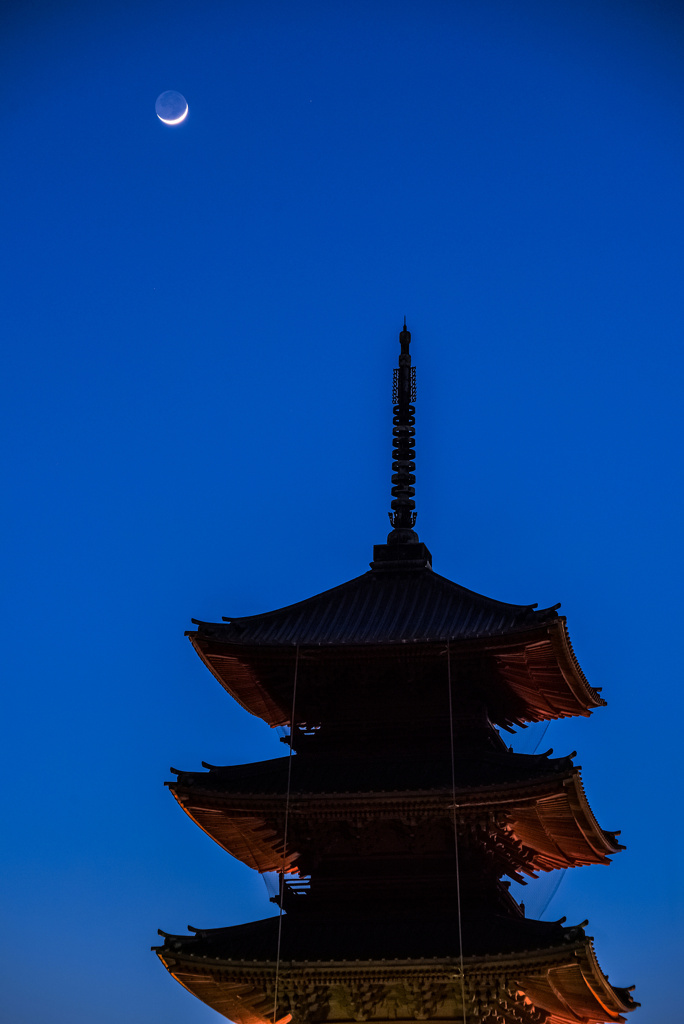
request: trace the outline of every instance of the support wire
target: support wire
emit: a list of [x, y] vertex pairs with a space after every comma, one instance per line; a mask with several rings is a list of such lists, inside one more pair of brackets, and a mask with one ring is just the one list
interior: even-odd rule
[[288, 761], [283, 842], [283, 856], [282, 869], [280, 873], [279, 900], [279, 911], [277, 941], [275, 978], [274, 991], [273, 1020], [272, 1024], [276, 1024], [281, 946], [285, 877], [287, 854], [288, 828], [291, 785], [291, 776], [295, 722], [296, 695], [298, 674], [299, 656], [299, 645], [296, 645], [292, 701], [290, 723], [290, 739]]
[[450, 641], [447, 641], [447, 670], [451, 763], [452, 797], [454, 843], [456, 877], [458, 929], [461, 991], [463, 1014], [463, 1024], [466, 1024], [466, 1008], [462, 927], [461, 891], [457, 816], [455, 766], [454, 728], [453, 711], [452, 683], [450, 649]]

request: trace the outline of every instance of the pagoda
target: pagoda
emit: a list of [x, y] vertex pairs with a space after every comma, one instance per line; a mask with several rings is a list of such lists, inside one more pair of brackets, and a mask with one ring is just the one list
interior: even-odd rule
[[424, 1021], [513, 1024], [595, 1024], [620, 1021], [637, 1006], [628, 989], [612, 986], [600, 968], [585, 924], [531, 920], [509, 891], [510, 881], [568, 867], [607, 863], [621, 847], [615, 833], [601, 829], [587, 801], [575, 757], [513, 753], [499, 734], [530, 723], [588, 714], [606, 703], [582, 674], [559, 609], [502, 603], [475, 593], [433, 572], [431, 553], [415, 532], [415, 374], [409, 349], [411, 336], [404, 324], [398, 367], [394, 370], [391, 529], [386, 544], [376, 545], [369, 572], [329, 591], [272, 612], [216, 622], [197, 621], [188, 636], [202, 661], [234, 700], [271, 727], [286, 727], [287, 756], [260, 762], [176, 772], [169, 788], [184, 811], [224, 850], [258, 872], [278, 872], [279, 888], [273, 915], [252, 923], [164, 936], [156, 952], [170, 973], [202, 1001], [236, 1024], [337, 1024]]

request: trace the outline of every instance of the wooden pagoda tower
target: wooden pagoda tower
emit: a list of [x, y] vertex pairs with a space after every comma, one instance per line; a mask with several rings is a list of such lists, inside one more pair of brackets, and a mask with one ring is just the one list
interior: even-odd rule
[[279, 913], [260, 921], [183, 935], [165, 934], [156, 952], [171, 974], [200, 999], [236, 1024], [309, 1024], [430, 1020], [468, 1024], [594, 1024], [619, 1021], [636, 1006], [628, 989], [614, 987], [600, 969], [584, 924], [530, 920], [509, 892], [507, 880], [568, 867], [606, 863], [622, 846], [594, 818], [573, 758], [513, 753], [498, 732], [528, 723], [590, 713], [605, 702], [582, 674], [558, 609], [506, 604], [477, 594], [433, 572], [430, 551], [415, 533], [415, 377], [405, 325], [394, 383], [392, 529], [385, 544], [376, 546], [370, 572], [333, 589], [283, 609], [218, 623], [198, 622], [189, 637], [200, 658], [232, 697], [271, 726], [289, 727], [288, 756], [263, 762], [177, 773], [169, 788], [185, 812], [226, 851], [259, 872], [280, 872]]

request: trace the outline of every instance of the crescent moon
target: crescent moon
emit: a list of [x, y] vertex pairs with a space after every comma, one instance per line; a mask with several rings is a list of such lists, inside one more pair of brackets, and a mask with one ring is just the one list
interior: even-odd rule
[[188, 113], [189, 107], [186, 102], [186, 107], [184, 112], [177, 118], [173, 119], [165, 119], [156, 114], [162, 122], [168, 125], [175, 125], [181, 123], [186, 117]]

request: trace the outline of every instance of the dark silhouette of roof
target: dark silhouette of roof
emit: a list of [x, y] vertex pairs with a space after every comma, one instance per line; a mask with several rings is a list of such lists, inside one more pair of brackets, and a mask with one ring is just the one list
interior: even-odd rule
[[557, 606], [537, 611], [535, 605], [518, 605], [501, 602], [473, 592], [427, 568], [407, 569], [373, 570], [320, 594], [289, 606], [253, 616], [225, 618], [223, 623], [211, 623], [194, 620], [202, 637], [222, 642], [267, 645], [337, 645], [380, 644], [469, 639], [515, 634], [558, 619]]
[[[457, 956], [459, 952], [455, 912], [438, 916], [434, 914], [387, 913], [380, 915], [369, 913], [367, 918], [343, 914], [332, 919], [329, 914], [285, 914], [282, 922], [281, 961], [362, 960], [416, 959]], [[559, 922], [546, 922], [479, 910], [463, 920], [464, 956], [493, 955], [558, 947], [585, 939], [582, 927], [565, 927]], [[277, 945], [278, 917], [231, 927], [196, 931], [192, 936], [165, 935], [164, 953], [223, 961], [234, 960], [274, 962]]]
[[588, 684], [574, 654], [563, 616], [558, 616], [555, 607], [538, 611], [533, 607], [504, 604], [478, 595], [427, 570], [372, 572], [308, 600], [273, 612], [219, 623], [197, 622], [197, 630], [187, 633], [198, 654], [227, 691], [248, 710], [273, 726], [289, 723], [294, 666], [300, 650], [298, 708], [304, 722], [326, 712], [308, 707], [306, 694], [316, 689], [318, 703], [340, 686], [347, 687], [366, 674], [366, 694], [374, 687], [371, 677], [381, 663], [395, 672], [445, 673], [448, 657], [455, 663], [460, 658], [479, 661], [478, 690], [492, 722], [507, 728], [527, 722], [591, 713], [591, 709], [606, 704], [597, 690]]
[[[291, 793], [392, 793], [452, 789], [451, 759], [402, 756], [323, 758], [309, 756], [293, 758], [291, 766]], [[571, 757], [550, 758], [545, 754], [525, 754], [508, 751], [467, 750], [456, 754], [454, 763], [456, 787], [470, 790], [488, 787], [496, 788], [554, 778], [559, 775], [568, 776], [574, 771]], [[288, 778], [288, 757], [234, 766], [205, 766], [210, 770], [201, 772], [178, 772], [178, 779], [169, 784], [172, 788], [188, 787], [228, 794], [281, 794], [286, 791]]]

